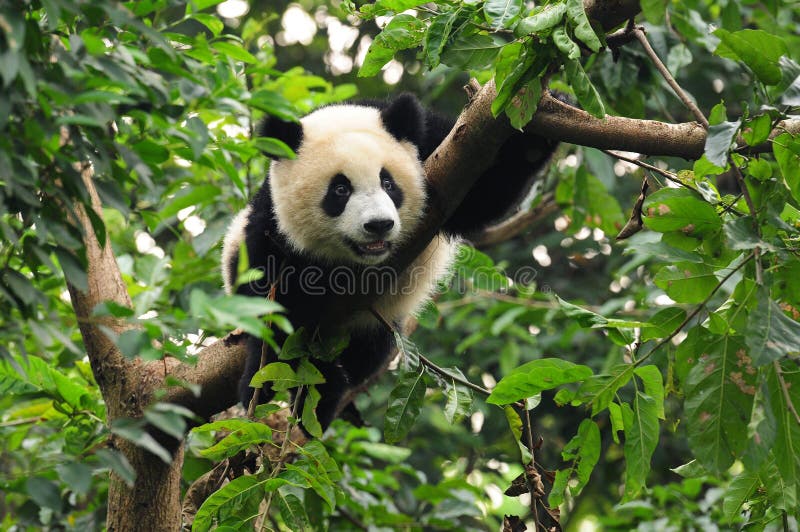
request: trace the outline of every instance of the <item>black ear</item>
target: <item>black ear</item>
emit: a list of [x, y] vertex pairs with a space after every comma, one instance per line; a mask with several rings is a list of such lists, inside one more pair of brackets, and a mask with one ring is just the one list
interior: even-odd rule
[[[303, 132], [301, 123], [282, 120], [274, 116], [267, 116], [258, 123], [256, 127], [255, 132], [258, 137], [272, 137], [282, 141], [290, 147], [296, 153], [303, 139]], [[273, 154], [266, 154], [274, 158], [277, 157]]]
[[399, 95], [388, 104], [381, 112], [381, 116], [385, 129], [399, 141], [409, 141], [419, 147], [425, 135], [425, 111], [415, 95], [408, 93], [404, 93]]

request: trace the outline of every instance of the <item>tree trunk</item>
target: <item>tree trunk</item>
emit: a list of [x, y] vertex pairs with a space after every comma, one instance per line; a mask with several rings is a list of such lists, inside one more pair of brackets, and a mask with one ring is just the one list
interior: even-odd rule
[[184, 452], [182, 443], [175, 452], [172, 463], [168, 465], [157, 457], [119, 438], [115, 438], [119, 448], [129, 460], [136, 473], [136, 479], [133, 486], [129, 487], [116, 475], [112, 474], [109, 488], [107, 526], [108, 532], [148, 531], [146, 532], [175, 532], [181, 529], [181, 474]]

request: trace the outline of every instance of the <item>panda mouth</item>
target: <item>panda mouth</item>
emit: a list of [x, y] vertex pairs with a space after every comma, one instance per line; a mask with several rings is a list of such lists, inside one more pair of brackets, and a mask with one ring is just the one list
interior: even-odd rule
[[386, 253], [388, 253], [391, 248], [391, 242], [384, 240], [377, 240], [365, 243], [359, 243], [348, 239], [348, 243], [357, 255], [364, 256], [380, 256]]

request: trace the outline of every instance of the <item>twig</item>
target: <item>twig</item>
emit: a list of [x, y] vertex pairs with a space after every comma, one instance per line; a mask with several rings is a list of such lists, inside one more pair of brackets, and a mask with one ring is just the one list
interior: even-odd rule
[[[753, 220], [754, 229], [760, 240], [761, 232], [757, 217], [757, 212], [751, 196], [748, 189], [743, 175], [740, 170], [731, 157], [729, 157], [729, 163], [735, 175]], [[763, 271], [760, 259], [760, 246], [754, 246], [753, 251], [755, 259], [755, 274], [757, 285], [763, 285]]]
[[794, 405], [788, 390], [788, 386], [783, 376], [782, 369], [778, 361], [774, 359], [773, 366], [776, 372], [784, 399], [787, 403], [787, 407], [794, 417], [799, 426], [800, 424], [800, 416]]
[[[283, 441], [281, 445], [280, 452], [271, 472], [269, 478], [274, 480], [280, 472], [286, 460], [288, 447], [291, 440], [292, 430], [296, 422], [297, 416], [299, 409], [300, 400], [304, 387], [302, 384], [296, 390], [292, 406], [291, 418], [287, 418], [287, 426]], [[260, 513], [263, 517], [261, 531], [266, 530], [263, 524], [267, 521], [272, 500], [274, 496], [275, 490], [271, 490], [266, 500], [264, 510]]]
[[[533, 435], [530, 414], [526, 404], [522, 409], [524, 414], [526, 427], [526, 434], [528, 442], [528, 447], [530, 454], [530, 464], [535, 468], [536, 463], [535, 458], [535, 446], [533, 440]], [[526, 482], [530, 496], [530, 509], [533, 515], [537, 529], [541, 526], [538, 514], [537, 504], [540, 499], [536, 496], [537, 492], [532, 485], [527, 472], [525, 472], [525, 476]]]
[[[417, 354], [421, 363], [428, 368], [444, 378], [452, 380], [488, 397], [492, 393], [484, 388], [465, 379], [459, 377], [448, 372], [434, 363], [426, 357], [420, 353]], [[400, 334], [393, 325], [389, 322], [375, 309], [371, 308], [371, 312], [388, 331], [394, 334]]]
[[[253, 418], [256, 408], [259, 403], [260, 393], [263, 386], [261, 387], [255, 388], [247, 409], [246, 414], [248, 418]], [[275, 301], [277, 285], [278, 285], [280, 281], [283, 264], [282, 264], [276, 280], [271, 284], [267, 299], [271, 301]], [[263, 368], [266, 364], [268, 353], [268, 348], [267, 343], [262, 340], [261, 351], [261, 356], [259, 366], [259, 370]], [[269, 321], [268, 328], [272, 328], [272, 322]]]
[[485, 247], [509, 240], [520, 234], [528, 228], [558, 210], [558, 206], [552, 193], [549, 193], [542, 198], [541, 202], [531, 209], [527, 210], [521, 210], [505, 220], [495, 225], [488, 227], [470, 239], [475, 247]]
[[682, 322], [670, 335], [659, 342], [649, 351], [638, 360], [634, 362], [634, 366], [640, 366], [644, 362], [658, 349], [670, 341], [700, 312], [722, 286], [738, 271], [755, 256], [752, 252], [749, 256], [727, 274], [719, 282], [709, 294]]
[[707, 130], [709, 126], [708, 121], [693, 101], [677, 83], [651, 46], [642, 27], [636, 27], [632, 29], [634, 35], [639, 41], [650, 58], [654, 65], [668, 84], [680, 99], [694, 115], [698, 122]]
[[[680, 180], [677, 175], [640, 160], [627, 157], [611, 150], [604, 150], [603, 153], [621, 160], [638, 166], [645, 169], [655, 172], [664, 177], [668, 180], [682, 187], [689, 189], [702, 196], [699, 190], [693, 186]], [[720, 202], [724, 211], [730, 212], [738, 216], [744, 215], [735, 208], [733, 204], [728, 204]]]

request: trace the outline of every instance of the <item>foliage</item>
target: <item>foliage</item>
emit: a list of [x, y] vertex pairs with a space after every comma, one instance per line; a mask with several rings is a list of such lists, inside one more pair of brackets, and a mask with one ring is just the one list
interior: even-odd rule
[[[800, 39], [794, 30], [798, 7], [787, 2], [641, 2], [647, 37], [680, 85], [692, 95], [710, 123], [703, 157], [693, 162], [654, 157], [655, 170], [629, 167], [592, 148], [569, 146], [535, 188], [529, 204], [556, 201], [561, 211], [554, 221], [483, 253], [465, 247], [452, 286], [422, 313], [413, 341], [398, 335], [399, 369], [356, 400], [367, 422], [384, 431], [338, 422], [319, 439], [293, 449], [296, 460], [238, 477], [207, 498], [195, 517], [195, 529], [247, 527], [267, 513], [283, 529], [399, 528], [498, 529], [505, 514], [521, 515], [529, 525], [559, 503], [566, 528], [588, 520], [609, 529], [727, 526], [757, 529], [797, 522], [800, 481], [800, 367], [800, 260], [800, 140], [788, 133], [769, 135], [800, 102]], [[314, 76], [336, 54], [356, 57], [355, 47], [327, 48], [322, 34], [304, 45], [289, 44], [285, 19], [254, 1], [249, 13], [223, 18], [214, 1], [105, 3], [78, 0], [16, 1], [0, 3], [0, 305], [0, 428], [3, 529], [102, 527], [109, 470], [132, 482], [131, 464], [107, 443], [110, 433], [133, 441], [167, 462], [171, 457], [147, 427], [179, 435], [198, 420], [179, 406], [155, 402], [141, 420], [116, 419], [108, 428], [106, 410], [85, 353], [65, 282], [86, 290], [87, 257], [71, 214], [91, 203], [82, 175], [90, 167], [105, 210], [90, 220], [100, 241], [112, 243], [133, 305], [100, 304], [90, 319], [120, 318], [138, 327], [113, 338], [127, 357], [195, 359], [200, 347], [237, 326], [271, 341], [274, 326], [291, 332], [277, 305], [222, 295], [217, 247], [228, 221], [262, 181], [266, 153], [287, 154], [288, 148], [274, 139], [252, 138], [252, 123], [265, 113], [290, 119], [314, 107], [354, 96], [387, 93], [386, 85], [356, 72]], [[445, 106], [454, 100], [465, 71], [483, 81], [494, 77], [498, 93], [491, 110], [520, 128], [531, 120], [544, 89], [558, 89], [595, 117], [611, 114], [673, 122], [693, 120], [636, 41], [614, 48], [577, 0], [553, 1], [532, 8], [521, 0], [447, 1], [380, 0], [369, 4], [281, 6], [281, 14], [309, 8], [330, 29], [345, 23], [367, 48], [357, 72], [371, 77], [395, 65], [406, 68], [401, 86], [429, 92]], [[280, 431], [237, 417], [194, 427], [189, 437], [183, 477], [187, 485], [230, 456], [264, 445], [289, 451]], [[281, 358], [307, 357], [295, 371], [283, 361], [262, 368], [257, 380], [277, 390], [304, 387], [307, 408], [292, 417], [315, 435], [316, 358], [334, 357], [342, 338], [318, 345], [296, 331]], [[651, 190], [641, 207], [642, 231], [614, 245], [644, 176]]]

